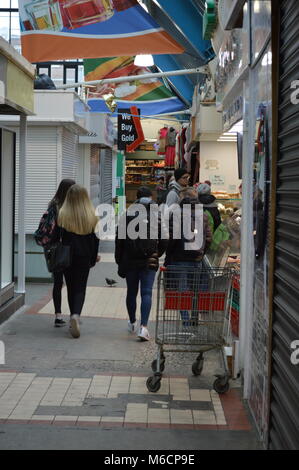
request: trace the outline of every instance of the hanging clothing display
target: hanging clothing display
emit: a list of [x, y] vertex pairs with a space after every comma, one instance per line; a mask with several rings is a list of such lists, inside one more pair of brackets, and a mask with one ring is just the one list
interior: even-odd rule
[[179, 168], [180, 156], [180, 151], [181, 135], [179, 132], [176, 137], [175, 155], [175, 168]]
[[177, 131], [172, 127], [170, 127], [167, 133], [166, 142], [165, 164], [166, 167], [174, 167], [175, 165], [175, 150]]
[[[185, 125], [184, 123], [179, 133], [173, 126], [169, 127], [165, 124], [158, 132], [158, 136], [156, 144], [157, 148], [157, 155], [165, 155], [165, 168], [185, 168], [191, 174], [197, 174], [199, 167], [199, 161], [197, 162], [199, 144], [191, 140], [191, 128], [190, 124]], [[198, 181], [197, 175], [194, 181]], [[191, 155], [194, 150], [194, 156]]]
[[166, 151], [166, 139], [168, 131], [168, 127], [166, 126], [165, 126], [159, 130], [158, 137], [158, 142], [159, 146], [157, 154], [160, 155], [165, 155]]

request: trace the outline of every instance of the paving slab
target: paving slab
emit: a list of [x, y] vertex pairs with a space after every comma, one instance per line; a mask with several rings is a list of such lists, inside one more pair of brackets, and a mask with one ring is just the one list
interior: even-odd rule
[[[226, 396], [220, 397], [212, 389], [215, 373], [221, 370], [219, 352], [215, 350], [205, 354], [204, 367], [201, 376], [193, 376], [191, 366], [197, 356], [197, 352], [165, 352], [166, 361], [160, 389], [157, 393], [149, 392], [146, 386], [146, 379], [153, 374], [151, 364], [158, 354], [154, 336], [155, 328], [155, 298], [149, 327], [152, 337], [150, 342], [140, 342], [137, 337], [128, 333], [125, 305], [125, 281], [119, 278], [113, 259], [113, 242], [101, 243], [102, 261], [90, 273], [85, 309], [82, 319], [80, 339], [70, 337], [68, 327], [54, 328], [54, 318], [51, 297], [52, 284], [27, 285], [26, 306], [0, 326], [0, 340], [5, 343], [6, 363], [0, 366], [0, 449], [105, 450], [249, 449], [259, 449], [260, 445], [245, 404], [242, 399], [241, 380], [231, 381], [231, 388]], [[111, 288], [106, 286], [105, 277], [117, 279], [117, 287]], [[66, 315], [66, 292], [64, 288], [64, 312]], [[238, 417], [232, 413], [239, 409]]]

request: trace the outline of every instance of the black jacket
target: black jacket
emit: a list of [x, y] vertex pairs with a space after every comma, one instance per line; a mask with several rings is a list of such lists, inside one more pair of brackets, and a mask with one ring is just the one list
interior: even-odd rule
[[[181, 238], [178, 239], [174, 237], [174, 225], [175, 221], [174, 216], [171, 217], [169, 227], [170, 237], [166, 252], [166, 256], [165, 263], [166, 266], [178, 261], [182, 262], [186, 262], [201, 261], [207, 249], [210, 244], [212, 239], [212, 235], [207, 216], [203, 213], [203, 244], [201, 248], [197, 250], [186, 249], [185, 244], [188, 241], [184, 239], [183, 224], [183, 217], [181, 217]], [[186, 198], [181, 201], [180, 205], [182, 209], [184, 204], [191, 204], [191, 213], [194, 220], [195, 215], [195, 207], [198, 202], [197, 198], [196, 200]]]
[[[150, 219], [149, 215], [150, 211], [150, 205], [155, 204], [153, 201], [143, 204], [147, 212], [147, 221], [144, 221], [146, 225], [147, 237], [145, 240], [140, 240], [132, 241], [127, 235], [128, 224], [133, 221], [138, 216], [138, 212], [130, 214], [130, 207], [121, 219], [116, 233], [115, 248], [115, 260], [119, 267], [118, 272], [121, 277], [125, 277], [127, 271], [138, 269], [145, 269], [147, 268], [157, 270], [159, 266], [158, 258], [165, 252], [168, 240], [164, 239], [161, 239], [161, 220], [159, 215], [157, 220], [158, 226], [156, 239], [150, 238]], [[125, 232], [125, 238], [121, 238], [120, 233]], [[140, 204], [139, 199], [134, 204]], [[137, 226], [136, 231], [141, 228]]]
[[[93, 232], [89, 234], [85, 235], [79, 235], [62, 229], [62, 243], [65, 245], [71, 246], [72, 265], [82, 267], [92, 267], [96, 264], [96, 260], [98, 252], [99, 244], [99, 240]], [[59, 226], [57, 230], [61, 230]]]
[[202, 194], [203, 195], [199, 195], [199, 202], [204, 205], [203, 209], [209, 211], [213, 219], [214, 223], [214, 232], [222, 222], [221, 219], [220, 213], [217, 206], [215, 196]]

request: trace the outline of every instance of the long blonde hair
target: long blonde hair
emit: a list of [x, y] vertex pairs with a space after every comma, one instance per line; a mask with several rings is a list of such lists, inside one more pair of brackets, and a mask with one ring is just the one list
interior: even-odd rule
[[58, 225], [70, 232], [80, 235], [86, 235], [95, 231], [95, 228], [98, 222], [98, 218], [95, 214], [95, 209], [91, 202], [86, 189], [78, 184], [74, 184], [69, 188], [64, 202], [59, 212], [58, 219]]

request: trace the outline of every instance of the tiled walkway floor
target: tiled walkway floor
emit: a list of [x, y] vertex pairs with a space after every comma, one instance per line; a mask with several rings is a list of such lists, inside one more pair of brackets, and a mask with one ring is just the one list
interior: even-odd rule
[[[118, 287], [87, 287], [86, 298], [81, 315], [82, 317], [87, 316], [91, 317], [120, 318], [126, 319], [128, 317], [124, 307], [126, 300], [126, 289]], [[37, 312], [41, 314], [53, 314], [54, 312], [53, 302], [50, 298], [46, 305]], [[67, 294], [65, 286], [62, 291], [62, 310], [67, 315], [69, 314], [69, 310], [67, 300]], [[156, 289], [153, 290], [153, 305], [156, 306]], [[137, 306], [137, 310], [139, 309], [140, 301], [138, 296]], [[150, 314], [154, 317], [154, 308]]]
[[[113, 373], [105, 372], [94, 375], [80, 377], [80, 370], [71, 377], [57, 376], [52, 372], [47, 377], [47, 370], [43, 373], [22, 372], [18, 370], [0, 370], [0, 423], [17, 423], [77, 426], [90, 426], [136, 428], [230, 430], [250, 431], [252, 429], [241, 399], [241, 390], [234, 388], [224, 395], [218, 395], [215, 391], [204, 388], [195, 388], [189, 376], [163, 376], [158, 393], [150, 393], [145, 385], [148, 375], [136, 373]], [[125, 306], [126, 289], [122, 287], [108, 287], [88, 285], [82, 316], [101, 319], [111, 319], [121, 321], [128, 319]], [[25, 314], [45, 315], [54, 313], [50, 288], [48, 294], [27, 310]], [[107, 269], [114, 260], [113, 253], [103, 253], [101, 265], [96, 268], [106, 276]], [[62, 289], [62, 310], [65, 315], [69, 313], [67, 301], [66, 288]], [[153, 305], [151, 317], [153, 321], [155, 316], [157, 288], [153, 292]], [[140, 303], [138, 299], [138, 311]]]
[[[214, 390], [198, 389], [190, 389], [187, 378], [169, 377], [163, 377], [161, 388], [157, 394], [149, 393], [146, 386], [146, 377], [126, 375], [112, 375], [100, 374], [87, 378], [40, 377], [35, 374], [1, 371], [0, 376], [0, 422], [22, 422], [55, 424], [100, 425], [149, 427], [168, 428], [182, 428], [194, 429], [198, 428], [217, 429], [247, 429], [251, 428], [235, 389], [222, 398]], [[112, 401], [121, 399], [121, 405], [116, 408], [124, 408], [110, 415], [105, 412], [99, 415], [97, 403], [101, 405], [101, 410], [106, 403], [108, 409], [113, 409]], [[229, 408], [233, 403], [234, 411]]]
[[[111, 434], [121, 432], [122, 448], [128, 448], [128, 432], [142, 434], [145, 430], [154, 442], [154, 448], [162, 449], [169, 440], [173, 449], [177, 449], [178, 429], [190, 430], [190, 434], [186, 431], [187, 440], [197, 431], [195, 440], [206, 439], [209, 431], [213, 437], [204, 445], [219, 448], [215, 434], [226, 441], [222, 446], [227, 447], [227, 439], [236, 439], [235, 448], [245, 448], [256, 445], [254, 433], [241, 397], [242, 391], [232, 383], [229, 392], [220, 396], [212, 389], [213, 373], [208, 364], [216, 365], [208, 360], [201, 377], [192, 377], [191, 366], [185, 367], [183, 362], [167, 356], [167, 366], [158, 393], [149, 392], [146, 385], [152, 359], [157, 356], [154, 338], [146, 344], [138, 342], [135, 338], [129, 337], [126, 328], [127, 315], [125, 305], [126, 288], [119, 278], [117, 286], [112, 288], [105, 286], [105, 276], [116, 278], [113, 253], [103, 253], [102, 262], [96, 266], [87, 289], [86, 300], [83, 310], [82, 335], [77, 341], [71, 338], [66, 329], [54, 329], [52, 322], [54, 312], [50, 284], [47, 295], [44, 286], [41, 290], [45, 296], [40, 298], [34, 293], [34, 301], [28, 305], [28, 309], [3, 330], [2, 337], [7, 347], [7, 364], [0, 372], [0, 422], [5, 430], [21, 429], [20, 440], [23, 444], [25, 429], [35, 430], [36, 440], [45, 436], [56, 436], [55, 426], [66, 427], [58, 430], [66, 434], [73, 432], [80, 433], [83, 427], [90, 427], [86, 433], [88, 444], [95, 427], [103, 428], [98, 430], [101, 440], [107, 439], [106, 429], [115, 428]], [[158, 290], [154, 289], [150, 328], [154, 331], [156, 296]], [[62, 292], [62, 310], [64, 315], [69, 315], [65, 286]], [[12, 426], [19, 423], [19, 428]]]

